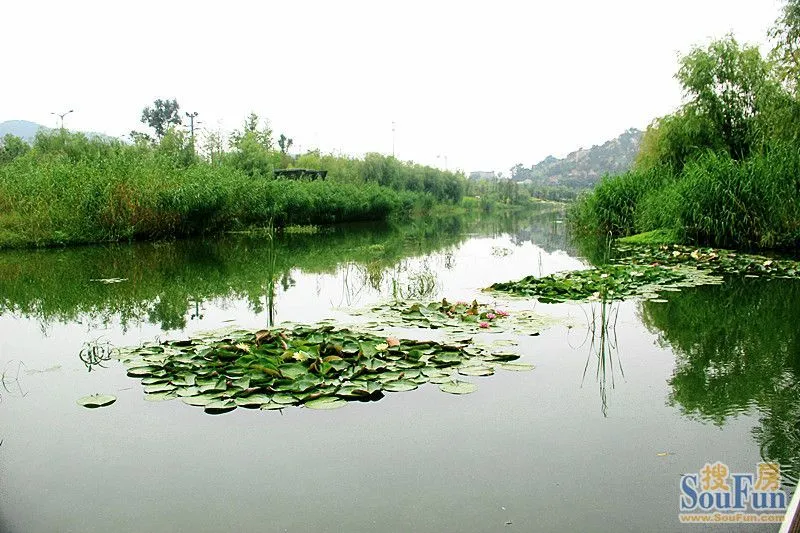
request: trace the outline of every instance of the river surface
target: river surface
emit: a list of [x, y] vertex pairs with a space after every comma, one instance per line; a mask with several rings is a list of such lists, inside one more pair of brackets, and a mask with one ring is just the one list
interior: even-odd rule
[[[470, 379], [480, 387], [465, 397], [443, 394], [432, 384], [367, 403], [354, 402], [332, 412], [291, 407], [280, 411], [238, 410], [214, 417], [179, 401], [145, 402], [141, 384], [108, 354], [110, 349], [235, 325], [254, 329], [288, 322], [359, 321], [353, 312], [398, 299], [498, 300], [498, 296], [480, 291], [491, 283], [591, 266], [590, 260], [568, 239], [560, 211], [551, 208], [525, 215], [424, 220], [398, 227], [349, 227], [308, 234], [226, 236], [220, 239], [0, 253], [0, 532], [292, 532], [701, 531], [703, 526], [682, 526], [678, 520], [679, 479], [719, 460], [735, 472], [754, 472], [760, 460], [780, 462], [786, 491], [792, 493], [800, 459], [800, 283], [793, 280], [730, 279], [724, 284], [666, 293], [667, 303], [633, 301], [611, 304], [537, 304], [532, 301], [501, 302], [510, 309], [527, 308], [558, 319], [538, 336], [520, 336], [517, 348], [535, 369]], [[100, 392], [118, 396], [113, 406], [91, 410], [76, 405], [78, 397]], [[777, 531], [777, 524], [710, 526], [713, 531]]]

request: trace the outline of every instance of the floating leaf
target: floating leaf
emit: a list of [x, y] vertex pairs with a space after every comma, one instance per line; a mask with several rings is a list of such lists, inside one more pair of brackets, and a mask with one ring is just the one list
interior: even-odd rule
[[534, 365], [530, 364], [514, 362], [508, 362], [504, 363], [501, 363], [496, 366], [502, 369], [509, 371], [530, 371], [534, 369]]
[[395, 381], [391, 381], [383, 385], [383, 390], [391, 392], [403, 392], [413, 390], [418, 388], [418, 384], [412, 381], [406, 380], [397, 380]]
[[113, 404], [117, 399], [114, 395], [100, 394], [88, 395], [77, 400], [77, 403], [83, 407], [92, 408], [104, 407]]
[[484, 366], [467, 366], [458, 368], [458, 373], [462, 375], [473, 376], [486, 376], [493, 375], [494, 371], [492, 368]]
[[316, 399], [311, 400], [303, 404], [307, 408], [314, 409], [326, 410], [339, 408], [344, 406], [348, 403], [340, 398], [329, 396], [323, 396]]
[[477, 389], [477, 385], [468, 382], [457, 380], [444, 383], [440, 385], [440, 390], [447, 393], [460, 395], [463, 394], [467, 394], [475, 392]]
[[231, 400], [216, 400], [205, 405], [204, 409], [206, 413], [211, 414], [221, 414], [229, 412], [237, 408], [237, 406], [235, 402]]

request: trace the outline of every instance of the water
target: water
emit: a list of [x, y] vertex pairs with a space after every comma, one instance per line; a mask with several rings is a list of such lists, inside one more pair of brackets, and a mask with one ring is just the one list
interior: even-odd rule
[[[667, 293], [668, 303], [535, 305], [536, 311], [559, 317], [560, 323], [537, 336], [521, 338], [522, 361], [536, 364], [535, 371], [473, 378], [480, 390], [463, 398], [442, 394], [434, 385], [329, 412], [290, 408], [282, 412], [241, 410], [215, 417], [179, 402], [146, 402], [139, 385], [115, 360], [105, 360], [107, 346], [127, 346], [236, 324], [256, 328], [288, 321], [311, 322], [328, 317], [358, 322], [350, 312], [397, 297], [493, 299], [479, 290], [493, 282], [589, 266], [566, 236], [559, 212], [552, 210], [521, 217], [431, 220], [404, 227], [354, 227], [312, 235], [232, 236], [220, 240], [0, 253], [0, 440], [0, 532], [187, 531], [331, 532], [340, 531], [682, 531], [677, 518], [680, 474], [698, 471], [706, 462], [723, 461], [736, 471], [752, 472], [762, 458], [781, 462], [786, 484], [795, 481], [800, 460], [800, 333], [795, 322], [800, 310], [800, 283], [789, 280], [734, 279], [725, 284]], [[118, 401], [108, 408], [89, 410], [76, 406], [76, 398], [96, 392], [116, 394]], [[777, 525], [740, 525], [742, 531], [777, 531]], [[513, 309], [533, 305], [519, 301], [503, 304]], [[125, 278], [117, 284], [90, 280]]]

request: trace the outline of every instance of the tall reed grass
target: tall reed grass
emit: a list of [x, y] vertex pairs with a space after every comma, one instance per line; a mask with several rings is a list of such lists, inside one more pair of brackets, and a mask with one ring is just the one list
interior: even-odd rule
[[593, 192], [581, 198], [570, 212], [571, 225], [579, 233], [611, 234], [621, 236], [659, 229], [672, 229], [682, 242], [695, 244], [734, 248], [787, 248], [800, 246], [800, 151], [795, 146], [775, 143], [745, 160], [735, 160], [727, 153], [708, 152], [687, 162], [679, 174], [675, 175], [668, 168], [656, 168], [645, 171], [632, 171], [620, 176], [604, 179]]

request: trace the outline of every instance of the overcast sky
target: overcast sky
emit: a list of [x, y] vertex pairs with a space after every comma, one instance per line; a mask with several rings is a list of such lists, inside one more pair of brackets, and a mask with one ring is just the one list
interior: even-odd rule
[[392, 121], [396, 123], [396, 156], [435, 165], [471, 170], [505, 170], [519, 162], [528, 166], [551, 154], [558, 156], [611, 139], [629, 127], [643, 128], [655, 117], [672, 111], [682, 99], [674, 77], [679, 53], [732, 31], [740, 41], [763, 44], [782, 3], [778, 0], [628, 0], [468, 1], [259, 1], [47, 1], [27, 0], [3, 3], [0, 32], [3, 55], [0, 82], [0, 120], [24, 119], [55, 126], [53, 111], [76, 110], [66, 118], [66, 127], [122, 135], [138, 127], [142, 108], [157, 98], [176, 98], [184, 111], [197, 111], [204, 127], [227, 130], [237, 127], [251, 110], [269, 119], [276, 133], [286, 132], [301, 147], [356, 154], [372, 151], [392, 153]]

